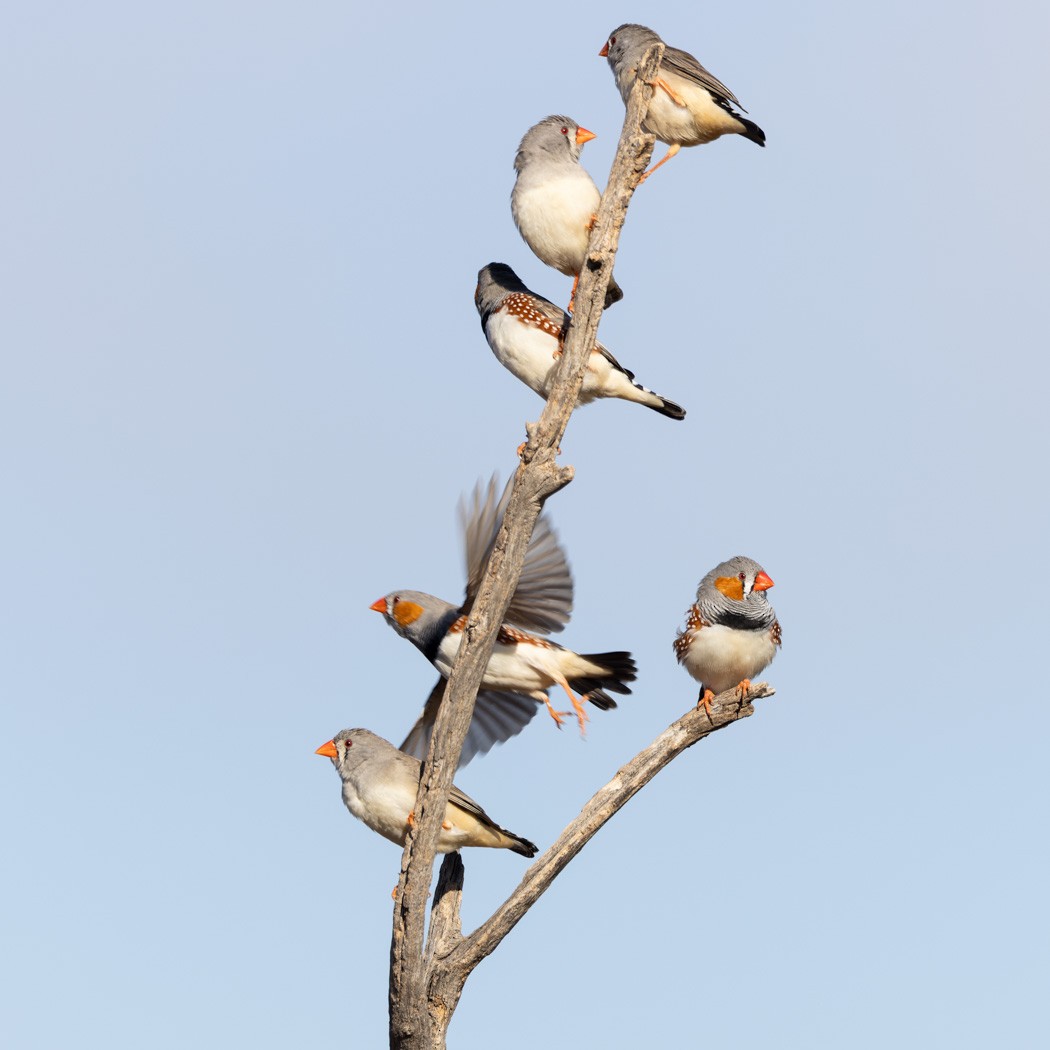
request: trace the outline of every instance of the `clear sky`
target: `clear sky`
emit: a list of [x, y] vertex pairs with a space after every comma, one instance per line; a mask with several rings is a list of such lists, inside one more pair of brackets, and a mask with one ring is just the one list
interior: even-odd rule
[[[629, 214], [615, 273], [627, 296], [602, 319], [602, 338], [641, 381], [689, 409], [682, 424], [621, 401], [590, 406], [573, 418], [561, 449], [578, 478], [548, 506], [575, 569], [575, 617], [560, 640], [582, 651], [631, 648], [641, 669], [635, 694], [593, 719], [587, 741], [543, 718], [457, 778], [502, 824], [546, 847], [598, 786], [696, 700], [670, 646], [701, 575], [728, 555], [751, 554], [773, 576], [785, 647], [767, 675], [779, 692], [748, 719], [684, 754], [605, 828], [469, 982], [450, 1034], [454, 1047], [1021, 1047], [1045, 1045], [1048, 932], [1046, 617], [1047, 477], [1047, 6], [1038, 4], [776, 2], [480, 5], [285, 3], [42, 3], [0, 14], [2, 350], [0, 572], [0, 779], [5, 847], [0, 872], [0, 1043], [19, 1048], [384, 1046], [390, 918], [400, 854], [343, 810], [335, 771], [312, 751], [342, 727], [365, 726], [397, 742], [414, 719], [436, 675], [368, 606], [397, 586], [460, 598], [464, 573], [454, 505], [479, 477], [507, 473], [540, 400], [493, 360], [471, 301], [480, 266], [504, 260], [536, 291], [564, 303], [571, 283], [530, 256], [509, 216], [512, 162], [522, 132], [547, 113], [566, 113], [596, 133], [582, 160], [603, 186], [624, 112], [600, 46], [620, 21], [645, 21], [728, 83], [769, 137], [765, 151], [738, 137], [682, 152], [639, 191]], [[467, 853], [464, 922], [472, 929], [513, 889], [527, 862], [505, 851]]]

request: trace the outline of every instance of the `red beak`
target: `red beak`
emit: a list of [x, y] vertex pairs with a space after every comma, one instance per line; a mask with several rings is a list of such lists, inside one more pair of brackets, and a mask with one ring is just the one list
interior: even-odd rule
[[331, 740], [318, 747], [315, 752], [316, 754], [331, 758], [337, 758], [337, 751], [333, 741]]
[[608, 57], [608, 50], [609, 46], [607, 41], [606, 43], [600, 51], [599, 53], [599, 57]]
[[755, 580], [753, 588], [754, 591], [764, 591], [774, 587], [774, 582], [764, 571], [760, 571]]
[[579, 126], [575, 138], [576, 144], [581, 146], [587, 142], [597, 137], [594, 133], [587, 129]]
[[386, 598], [384, 597], [378, 599], [369, 606], [370, 610], [376, 611], [385, 614], [387, 610]]

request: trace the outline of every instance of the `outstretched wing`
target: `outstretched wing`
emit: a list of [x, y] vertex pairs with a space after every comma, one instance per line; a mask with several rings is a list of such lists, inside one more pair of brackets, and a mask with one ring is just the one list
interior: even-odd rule
[[[544, 634], [562, 630], [570, 619], [573, 601], [573, 582], [567, 558], [544, 511], [536, 522], [517, 588], [504, 618], [506, 622], [525, 630]], [[471, 605], [480, 587], [482, 576], [510, 498], [512, 480], [508, 482], [501, 497], [497, 500], [497, 479], [495, 474], [485, 486], [481, 481], [475, 486], [469, 507], [462, 501], [459, 508], [464, 537], [467, 573], [467, 586], [464, 608]]]
[[[473, 757], [487, 753], [494, 745], [504, 742], [520, 732], [541, 707], [536, 700], [517, 694], [483, 689], [479, 692], [471, 723], [460, 757], [458, 768], [465, 766]], [[428, 698], [421, 715], [400, 747], [401, 751], [422, 760], [426, 754], [437, 711], [447, 683], [444, 678], [440, 678]]]

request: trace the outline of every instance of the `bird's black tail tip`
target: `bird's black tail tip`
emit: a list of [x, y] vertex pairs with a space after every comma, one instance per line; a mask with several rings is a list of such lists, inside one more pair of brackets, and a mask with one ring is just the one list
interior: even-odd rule
[[538, 847], [528, 840], [513, 835], [515, 843], [510, 847], [512, 851], [527, 858], [533, 858], [538, 852]]
[[665, 398], [661, 398], [662, 404], [651, 406], [653, 410], [674, 420], [683, 420], [686, 415], [686, 410], [677, 404]]
[[746, 138], [761, 147], [765, 147], [766, 141], [766, 136], [764, 131], [754, 122], [744, 117], [738, 115], [737, 118], [744, 125], [744, 131], [740, 133]]

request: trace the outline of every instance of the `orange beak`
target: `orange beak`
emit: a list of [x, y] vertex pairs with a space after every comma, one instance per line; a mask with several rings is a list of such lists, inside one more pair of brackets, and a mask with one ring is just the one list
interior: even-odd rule
[[764, 591], [774, 587], [774, 581], [762, 570], [756, 577], [753, 588], [754, 591]]
[[599, 53], [599, 57], [608, 57], [608, 52], [609, 46], [607, 41], [606, 43], [600, 51]]
[[370, 610], [386, 614], [387, 609], [386, 598], [384, 597], [378, 599], [369, 606]]
[[587, 142], [597, 137], [594, 133], [587, 129], [579, 126], [575, 138], [576, 144], [581, 146]]
[[331, 740], [321, 745], [314, 753], [317, 754], [334, 759], [337, 758], [337, 751], [333, 741]]

